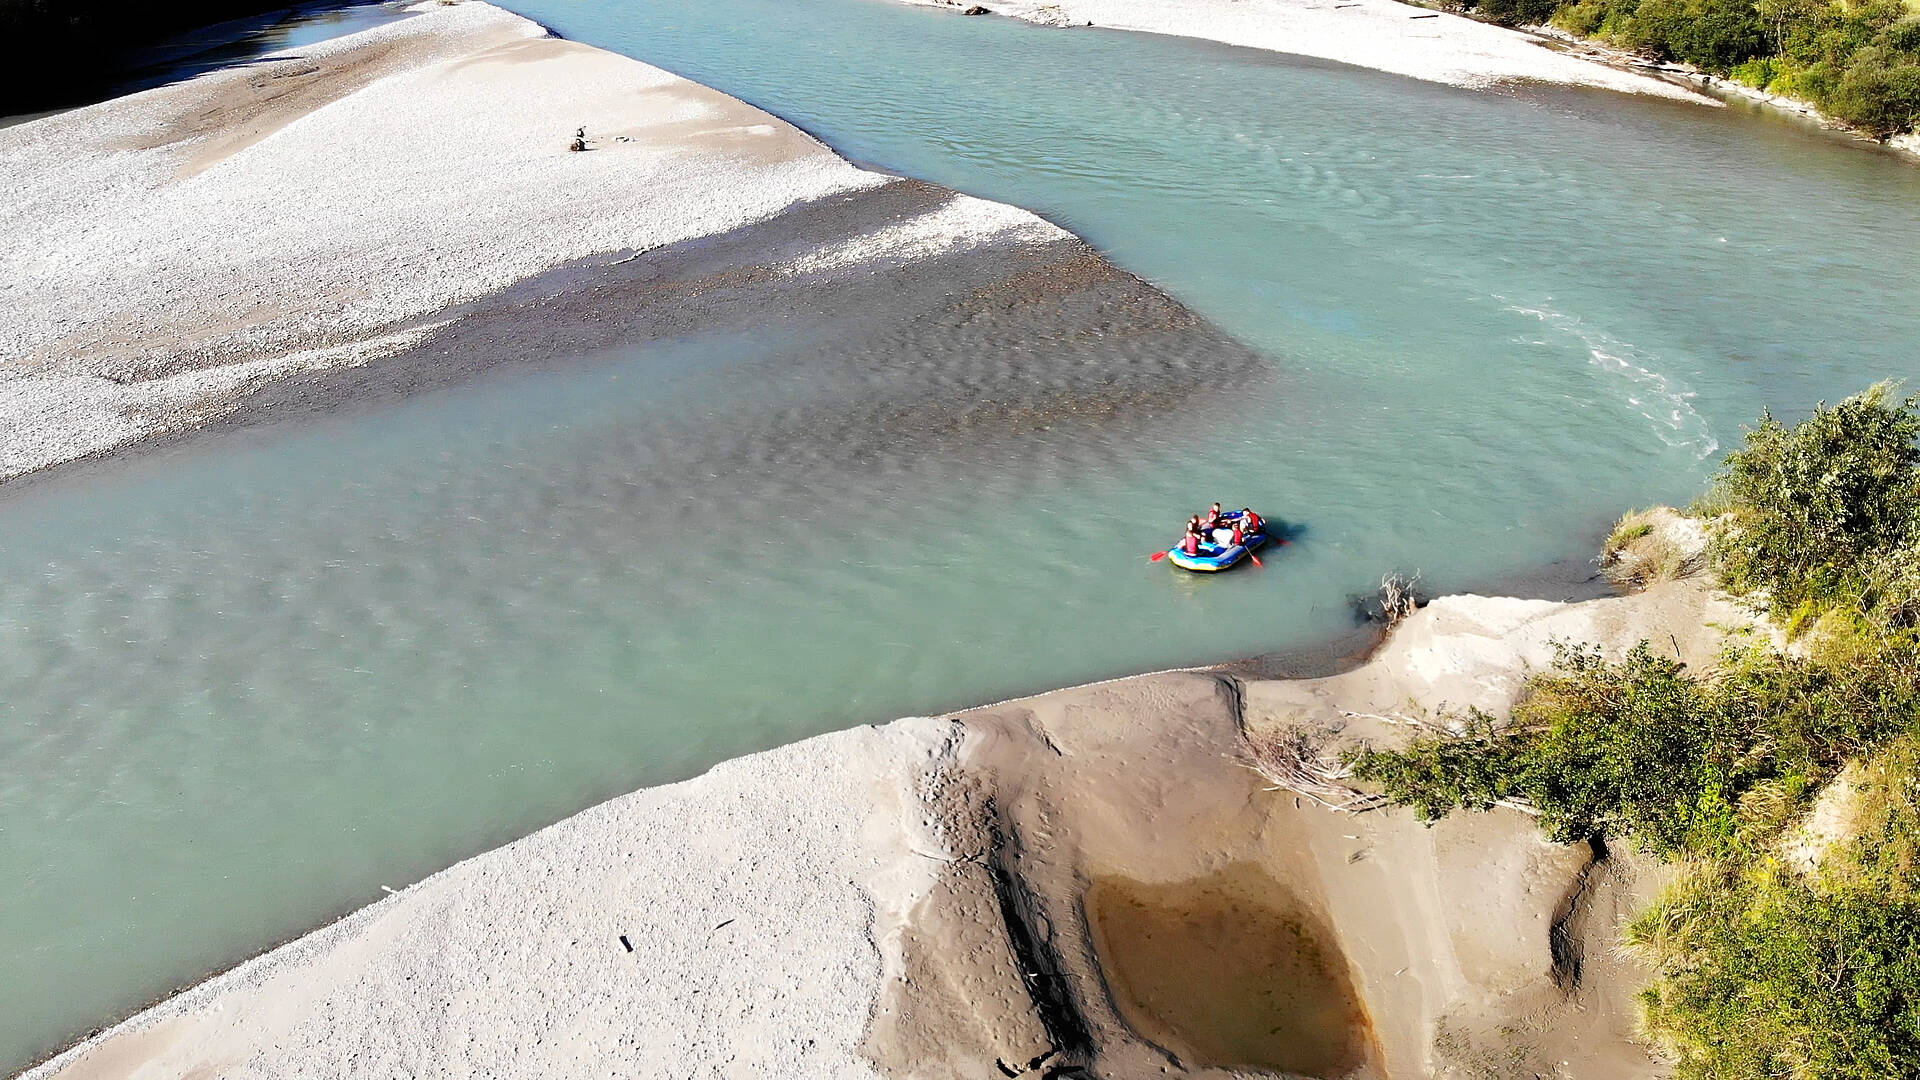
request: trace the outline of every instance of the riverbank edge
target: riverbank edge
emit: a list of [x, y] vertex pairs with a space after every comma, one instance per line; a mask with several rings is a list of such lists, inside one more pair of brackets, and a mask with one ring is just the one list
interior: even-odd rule
[[1230, 0], [1173, 0], [1152, 5], [1133, 0], [997, 0], [983, 5], [966, 0], [895, 0], [901, 3], [970, 15], [997, 15], [1037, 25], [1068, 30], [1087, 27], [1197, 39], [1272, 53], [1314, 58], [1467, 89], [1489, 90], [1528, 84], [1582, 86], [1711, 106], [1723, 104], [1693, 87], [1650, 76], [1645, 72], [1596, 63], [1556, 50], [1543, 49], [1533, 36], [1438, 9], [1410, 15], [1403, 0], [1345, 0], [1336, 4], [1311, 4], [1301, 0], [1286, 0], [1257, 6]]
[[[1535, 1048], [1656, 1076], [1631, 1034], [1632, 969], [1596, 959], [1585, 990], [1557, 989], [1553, 932], [1565, 936], [1567, 895], [1608, 906], [1604, 918], [1581, 921], [1597, 959], [1611, 932], [1662, 880], [1652, 867], [1602, 860], [1541, 842], [1525, 818], [1498, 814], [1429, 830], [1401, 811], [1346, 816], [1272, 792], [1243, 767], [1248, 734], [1298, 728], [1355, 737], [1370, 720], [1406, 709], [1504, 708], [1561, 639], [1595, 641], [1614, 653], [1653, 636], [1708, 664], [1724, 627], [1743, 621], [1734, 606], [1695, 580], [1627, 596], [1567, 602], [1458, 594], [1439, 598], [1396, 627], [1367, 660], [1332, 677], [1250, 680], [1199, 667], [1107, 680], [942, 714], [842, 730], [722, 763], [695, 778], [622, 795], [455, 865], [180, 991], [28, 1068], [21, 1080], [80, 1080], [140, 1062], [245, 1065], [252, 1076], [296, 1072], [307, 1056], [385, 1040], [395, 985], [428, 984], [418, 1006], [440, 1008], [451, 978], [472, 979], [465, 956], [492, 955], [476, 934], [537, 936], [524, 956], [502, 958], [458, 1028], [526, 1025], [525, 998], [614, 995], [621, 1015], [685, 1046], [733, 1046], [705, 1008], [674, 1009], [573, 958], [551, 967], [562, 940], [627, 926], [618, 941], [650, 968], [647, 986], [699, 990], [737, 1004], [752, 993], [724, 978], [709, 980], [711, 926], [747, 919], [772, 946], [759, 974], [809, 929], [779, 922], [824, 918], [861, 929], [838, 943], [855, 972], [792, 985], [758, 1033], [798, 1055], [767, 1062], [791, 1075], [865, 1075], [864, 1060], [891, 1076], [919, 1076], [1023, 1053], [1115, 1069], [1167, 1063], [1165, 1047], [1140, 1036], [1113, 997], [1078, 895], [1087, 880], [1197, 880], [1225, 865], [1257, 864], [1308, 899], [1358, 974], [1377, 1032], [1372, 1064], [1389, 1076], [1432, 1053], [1434, 1023], [1483, 1050], [1510, 1009], [1552, 1034]], [[1055, 1017], [1016, 973], [1039, 949], [1080, 988]], [[859, 1042], [833, 1046], [800, 1017], [853, 1010], [861, 1017]], [[774, 821], [739, 812], [755, 830], [745, 841], [714, 840], [720, 807], [747, 798]], [[608, 1060], [556, 1071], [490, 1058], [496, 1075], [603, 1075]], [[432, 1070], [449, 1047], [427, 1041], [390, 1063]], [[822, 876], [792, 873], [783, 858], [852, 860]], [[961, 985], [996, 1004], [963, 1007], [931, 1000]], [[767, 877], [779, 906], [736, 908]], [[1432, 970], [1412, 990], [1396, 976], [1415, 961]], [[1226, 1075], [1174, 1053], [1180, 1075]], [[626, 923], [604, 909], [639, 888]], [[1598, 1012], [1611, 1036], [1579, 1038]], [[1439, 924], [1425, 904], [1436, 894], [1451, 914]], [[1021, 925], [1046, 925], [1047, 941], [1024, 940]]]
[[[1547, 24], [1524, 26], [1515, 31], [1534, 36], [1558, 46], [1569, 46], [1587, 50], [1589, 60], [1626, 70], [1649, 73], [1693, 87], [1706, 94], [1753, 103], [1813, 122], [1825, 130], [1848, 135], [1860, 143], [1896, 152], [1910, 161], [1920, 164], [1920, 131], [1906, 133], [1883, 140], [1874, 139], [1848, 124], [1826, 114], [1810, 101], [1787, 95], [1772, 94], [1732, 79], [1716, 76], [1684, 63], [1655, 61], [1596, 39], [1583, 37]], [[1427, 6], [1414, 0], [1402, 0], [1416, 6]]]

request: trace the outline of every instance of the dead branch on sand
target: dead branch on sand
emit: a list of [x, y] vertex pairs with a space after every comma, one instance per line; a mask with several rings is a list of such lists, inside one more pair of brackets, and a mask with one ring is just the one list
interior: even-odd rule
[[1414, 613], [1422, 603], [1416, 587], [1420, 577], [1419, 571], [1409, 575], [1396, 570], [1382, 576], [1378, 594], [1378, 599], [1382, 613], [1382, 620], [1389, 629]]
[[1332, 810], [1355, 813], [1376, 809], [1391, 804], [1385, 795], [1363, 791], [1349, 783], [1350, 768], [1325, 752], [1322, 738], [1301, 727], [1288, 727], [1280, 730], [1245, 736], [1250, 755], [1239, 762], [1274, 785], [1270, 790], [1287, 790], [1306, 797]]

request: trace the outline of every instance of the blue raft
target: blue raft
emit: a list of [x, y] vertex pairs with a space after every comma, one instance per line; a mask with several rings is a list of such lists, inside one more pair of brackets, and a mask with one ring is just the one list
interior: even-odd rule
[[[1178, 545], [1167, 552], [1168, 561], [1186, 570], [1198, 572], [1215, 572], [1230, 568], [1242, 561], [1254, 550], [1265, 544], [1268, 538], [1263, 528], [1249, 536], [1244, 536], [1242, 544], [1201, 543], [1197, 555], [1188, 555]], [[1231, 522], [1242, 516], [1240, 511], [1221, 514], [1221, 520], [1228, 523], [1228, 529], [1219, 531], [1230, 531]]]

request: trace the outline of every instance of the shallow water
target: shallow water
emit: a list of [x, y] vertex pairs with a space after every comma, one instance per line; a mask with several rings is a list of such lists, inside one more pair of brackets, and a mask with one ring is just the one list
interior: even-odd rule
[[[808, 387], [727, 376], [796, 344], [791, 338], [707, 338], [487, 380], [380, 410], [206, 440], [20, 488], [0, 501], [0, 880], [0, 1065], [14, 1065], [161, 992], [447, 864], [612, 794], [819, 731], [1142, 669], [1228, 658], [1318, 639], [1347, 625], [1347, 597], [1397, 565], [1444, 589], [1590, 550], [1596, 533], [1626, 505], [1686, 497], [1763, 405], [1791, 413], [1911, 367], [1920, 292], [1920, 169], [1757, 114], [1577, 92], [1472, 93], [1328, 65], [1143, 35], [1047, 29], [860, 0], [543, 0], [513, 5], [571, 36], [638, 55], [773, 108], [859, 159], [1035, 210], [1079, 233], [1272, 357], [1276, 375], [1227, 424], [1174, 441], [1128, 426], [1053, 442], [1027, 460], [894, 457], [770, 492], [740, 474], [701, 474], [683, 420], [775, 408]], [[1303, 529], [1266, 567], [1202, 580], [1146, 561], [1185, 515], [1214, 497], [1281, 515]], [[861, 532], [828, 523], [855, 507], [879, 525]]]
[[1192, 1064], [1263, 1069], [1332, 1080], [1347, 1076], [1376, 1056], [1370, 1019], [1332, 933], [1313, 907], [1255, 864], [1233, 864], [1203, 879], [1154, 885], [1113, 877], [1094, 879], [1086, 895], [1087, 915], [1115, 1005], [1132, 1028]]

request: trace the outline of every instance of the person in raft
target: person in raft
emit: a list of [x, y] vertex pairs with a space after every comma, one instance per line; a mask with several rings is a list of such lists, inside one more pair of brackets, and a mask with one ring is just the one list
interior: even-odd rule
[[[1248, 538], [1261, 531], [1263, 520], [1249, 508], [1244, 508], [1237, 517], [1230, 522], [1223, 521], [1222, 504], [1215, 502], [1204, 519], [1199, 516], [1190, 517], [1185, 535], [1180, 546], [1187, 555], [1196, 555], [1199, 544], [1210, 543], [1238, 546], [1244, 544]], [[1219, 536], [1221, 532], [1229, 533], [1227, 537]]]

